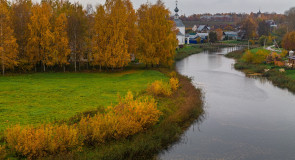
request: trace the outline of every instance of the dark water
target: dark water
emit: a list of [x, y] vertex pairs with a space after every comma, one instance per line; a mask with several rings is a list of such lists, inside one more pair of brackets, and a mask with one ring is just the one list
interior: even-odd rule
[[232, 66], [234, 60], [227, 58], [219, 54], [226, 54], [230, 49], [223, 49], [216, 52], [206, 52], [191, 56], [177, 63], [177, 68], [180, 73], [193, 78], [193, 81], [196, 87], [202, 88], [205, 98], [205, 117], [203, 121], [190, 127], [183, 136], [181, 141], [159, 155], [159, 159], [168, 160], [295, 160], [295, 96], [288, 91], [277, 88], [267, 81], [262, 79], [247, 78], [244, 73], [235, 70]]

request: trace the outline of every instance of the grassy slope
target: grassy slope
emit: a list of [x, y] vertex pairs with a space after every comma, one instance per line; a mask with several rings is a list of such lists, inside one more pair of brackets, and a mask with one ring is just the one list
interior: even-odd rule
[[176, 53], [175, 59], [176, 61], [181, 60], [193, 54], [199, 53], [203, 51], [202, 47], [201, 49], [199, 45], [187, 45], [189, 46], [185, 46], [184, 48], [179, 49]]
[[25, 125], [32, 124], [34, 125], [39, 123], [66, 119], [72, 117], [78, 113], [96, 109], [105, 106], [117, 103], [117, 94], [124, 95], [129, 90], [135, 92], [139, 92], [146, 88], [147, 84], [159, 79], [168, 79], [165, 75], [157, 71], [138, 71], [133, 70], [120, 73], [58, 73], [34, 74], [0, 77], [0, 130], [4, 130], [7, 126], [17, 124]]

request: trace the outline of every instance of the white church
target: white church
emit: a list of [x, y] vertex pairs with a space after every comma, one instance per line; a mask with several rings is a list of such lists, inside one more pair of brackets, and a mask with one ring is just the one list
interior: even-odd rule
[[178, 6], [178, 1], [176, 1], [176, 7], [174, 11], [175, 11], [174, 21], [176, 25], [176, 27], [179, 31], [177, 35], [177, 40], [178, 38], [179, 45], [184, 45], [185, 43], [185, 38], [186, 40], [185, 33], [185, 26], [182, 21], [182, 20], [179, 19], [179, 15], [178, 14], [179, 10], [177, 4]]

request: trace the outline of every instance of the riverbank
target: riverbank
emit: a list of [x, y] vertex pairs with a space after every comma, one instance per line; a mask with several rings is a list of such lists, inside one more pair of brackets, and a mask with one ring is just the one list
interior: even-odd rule
[[[83, 107], [77, 108], [77, 110], [69, 110], [64, 107], [44, 111], [48, 117], [57, 116], [56, 118], [47, 118], [43, 119], [42, 123], [33, 121], [29, 119], [21, 120], [16, 120], [12, 119], [6, 122], [13, 126], [13, 122], [22, 122], [21, 124], [35, 126], [46, 124], [52, 120], [56, 120], [55, 124], [69, 124], [69, 127], [78, 122], [80, 122], [82, 117], [92, 116], [106, 112], [104, 107], [113, 102], [119, 91], [122, 93], [129, 91], [133, 91], [135, 97], [149, 96], [146, 92], [146, 86], [156, 80], [160, 80], [166, 83], [169, 81], [170, 74], [175, 71], [168, 69], [156, 69], [154, 70], [131, 70], [120, 73], [115, 73], [111, 74], [101, 73], [97, 74], [93, 73], [85, 73], [65, 74], [61, 73], [53, 74], [42, 74], [41, 79], [39, 73], [34, 84], [39, 84], [33, 90], [39, 93], [38, 89], [43, 89], [42, 91], [47, 97], [51, 97], [52, 101], [49, 101], [41, 97], [37, 97], [30, 95], [33, 93], [29, 86], [20, 93], [25, 94], [31, 94], [25, 97], [36, 97], [34, 101], [39, 108], [29, 108], [37, 110], [33, 112], [43, 113], [40, 109], [49, 107], [37, 105], [36, 100], [40, 100], [40, 104], [47, 105], [52, 102], [55, 106], [59, 106], [57, 101], [67, 102], [67, 100], [59, 100], [53, 97], [66, 98], [61, 95], [68, 93], [67, 88], [71, 90], [75, 89], [75, 93], [72, 92], [73, 98], [70, 102], [72, 107], [79, 103], [87, 104], [88, 108]], [[127, 137], [109, 141], [106, 143], [102, 143], [90, 145], [82, 145], [83, 147], [79, 149], [80, 153], [73, 150], [68, 151], [58, 154], [50, 154], [49, 159], [135, 159], [150, 158], [177, 140], [187, 127], [191, 125], [203, 113], [202, 104], [202, 96], [200, 91], [191, 84], [190, 79], [175, 73], [179, 81], [179, 89], [170, 96], [156, 96], [154, 97], [159, 107], [157, 107], [162, 114], [157, 124], [146, 130]], [[32, 81], [36, 75], [23, 75], [1, 78], [2, 82], [13, 83], [11, 80], [7, 81], [6, 79], [13, 79], [17, 83], [19, 78], [26, 80]], [[24, 156], [13, 153], [6, 147], [3, 148], [6, 142], [2, 139], [0, 144], [0, 153], [7, 154], [8, 158], [16, 157], [20, 158]], [[84, 103], [83, 98], [102, 93], [94, 93], [101, 90], [103, 87], [103, 95], [108, 95], [107, 101], [102, 100], [103, 97], [93, 98], [86, 100], [92, 103]], [[62, 116], [60, 108], [71, 112], [65, 118], [70, 120], [60, 121]], [[112, 82], [116, 82], [116, 91], [108, 87]], [[72, 118], [66, 118], [73, 114], [80, 111], [86, 111]], [[91, 83], [84, 83], [84, 87], [80, 86], [80, 80], [85, 81], [91, 81]], [[58, 95], [50, 89], [59, 88]], [[46, 87], [39, 87], [43, 84], [48, 87], [48, 91], [45, 92]], [[91, 92], [87, 92], [84, 88], [92, 88]], [[18, 92], [12, 97], [18, 97]], [[53, 111], [52, 114], [48, 114], [47, 111]], [[132, 81], [131, 89], [128, 84]], [[8, 88], [14, 93], [14, 89]], [[72, 81], [66, 79], [71, 77]], [[90, 84], [94, 86], [85, 87]], [[72, 85], [81, 87], [71, 87]], [[10, 98], [5, 98], [7, 102]], [[8, 93], [6, 96], [13, 95]], [[2, 127], [6, 128], [8, 124]], [[59, 85], [55, 87], [51, 85]], [[93, 104], [98, 101], [100, 103]], [[25, 91], [31, 91], [26, 93]], [[30, 111], [29, 109], [24, 111]], [[93, 83], [95, 81], [95, 86]], [[64, 86], [71, 85], [67, 87]]]
[[[113, 141], [107, 144], [84, 148], [84, 151], [79, 153], [73, 153], [61, 154], [57, 156], [48, 157], [48, 159], [100, 159], [104, 160], [137, 159], [151, 159], [160, 152], [179, 140], [183, 132], [193, 123], [197, 120], [201, 120], [204, 113], [202, 106], [203, 104], [201, 91], [193, 86], [190, 79], [184, 76], [177, 74], [177, 78], [179, 79], [179, 89], [169, 97], [155, 97], [158, 104], [158, 107], [163, 114], [158, 124], [146, 131], [135, 135], [126, 139], [122, 139], [118, 141]], [[168, 76], [171, 70], [165, 69], [160, 69], [158, 70]]]
[[285, 72], [281, 72], [278, 70], [282, 67], [277, 67], [273, 65], [269, 64], [255, 64], [247, 63], [242, 60], [242, 58], [246, 50], [236, 50], [238, 51], [231, 52], [226, 55], [226, 57], [230, 58], [234, 58], [236, 61], [235, 65], [234, 65], [237, 70], [241, 70], [247, 74], [253, 74], [257, 73], [271, 81], [274, 85], [284, 89], [288, 89], [291, 92], [295, 94], [295, 74], [294, 70], [287, 70], [287, 68]]
[[176, 51], [175, 60], [175, 61], [179, 61], [191, 55], [199, 53], [205, 50], [199, 46], [201, 45], [186, 45], [182, 48], [180, 48]]

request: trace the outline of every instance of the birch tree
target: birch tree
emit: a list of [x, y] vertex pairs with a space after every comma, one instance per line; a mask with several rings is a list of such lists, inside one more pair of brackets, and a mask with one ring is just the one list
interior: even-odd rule
[[0, 62], [2, 70], [2, 74], [4, 75], [5, 73], [5, 69], [8, 68], [12, 68], [17, 65], [17, 62], [18, 46], [16, 42], [16, 38], [13, 36], [14, 32], [12, 28], [11, 29], [12, 22], [8, 8], [8, 6], [7, 1], [0, 1]]

